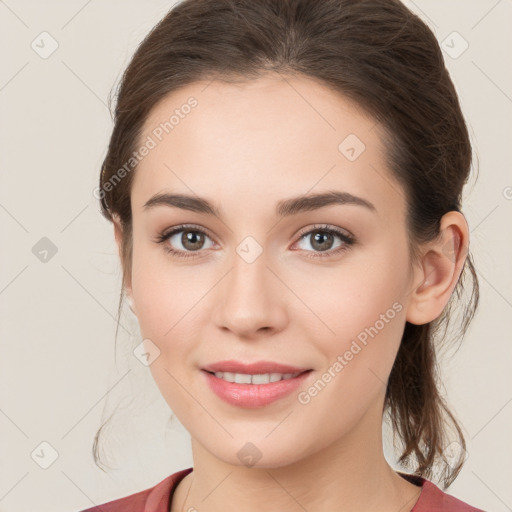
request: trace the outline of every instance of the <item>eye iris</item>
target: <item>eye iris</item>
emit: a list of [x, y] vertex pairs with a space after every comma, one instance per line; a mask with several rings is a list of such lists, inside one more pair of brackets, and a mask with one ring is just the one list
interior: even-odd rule
[[[317, 232], [313, 237], [313, 239], [312, 246], [317, 249], [322, 251], [323, 250], [328, 250], [332, 245], [333, 240], [333, 236], [331, 233], [321, 232]], [[321, 244], [322, 240], [324, 243], [326, 239], [327, 236], [330, 243], [327, 248], [326, 246]], [[316, 245], [320, 242], [320, 246]]]
[[[184, 231], [182, 237], [181, 241], [184, 247], [190, 250], [195, 250], [200, 249], [204, 242], [204, 235], [201, 233], [196, 231], [192, 231]], [[188, 245], [189, 243], [193, 246]]]

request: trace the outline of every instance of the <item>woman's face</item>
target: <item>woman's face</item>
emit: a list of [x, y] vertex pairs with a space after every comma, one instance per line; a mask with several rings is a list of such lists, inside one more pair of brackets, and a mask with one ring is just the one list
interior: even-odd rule
[[[413, 287], [408, 258], [404, 192], [385, 166], [385, 150], [376, 123], [346, 99], [311, 79], [270, 77], [235, 86], [224, 82], [196, 83], [170, 95], [153, 110], [139, 139], [140, 159], [132, 187], [133, 245], [131, 292], [142, 335], [152, 360], [149, 368], [164, 398], [193, 438], [218, 459], [241, 466], [244, 455], [253, 455], [253, 465], [264, 467], [278, 467], [357, 438], [380, 432], [385, 385], [398, 349], [407, 316], [409, 294]], [[225, 359], [247, 363], [267, 361], [313, 370], [301, 377], [292, 391], [277, 399], [241, 402], [235, 392], [227, 402], [212, 391], [208, 381], [216, 379], [202, 368]], [[190, 201], [162, 200], [149, 203], [156, 195], [177, 194], [189, 197]], [[209, 203], [218, 216], [207, 212], [207, 208], [184, 207], [200, 200]], [[337, 201], [307, 199], [330, 191], [338, 195]], [[186, 227], [159, 243], [157, 239], [185, 223]], [[359, 199], [343, 202], [349, 194]]]

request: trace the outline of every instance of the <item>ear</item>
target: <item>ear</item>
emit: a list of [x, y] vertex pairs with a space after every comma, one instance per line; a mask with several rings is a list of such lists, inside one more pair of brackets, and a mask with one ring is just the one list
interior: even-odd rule
[[443, 216], [440, 223], [440, 235], [438, 239], [426, 245], [426, 249], [422, 258], [421, 265], [416, 269], [414, 280], [416, 284], [412, 290], [405, 320], [413, 324], [420, 325], [428, 323], [439, 317], [449, 300], [461, 274], [468, 253], [469, 241], [469, 231], [465, 217], [458, 211], [450, 211]]
[[123, 284], [126, 294], [128, 298], [129, 302], [133, 302], [132, 295], [131, 276], [125, 274], [125, 269], [123, 263], [122, 251], [123, 237], [123, 230], [119, 216], [117, 214], [113, 214], [112, 219], [113, 217], [114, 233], [115, 239], [118, 250], [119, 258], [122, 266], [123, 276]]

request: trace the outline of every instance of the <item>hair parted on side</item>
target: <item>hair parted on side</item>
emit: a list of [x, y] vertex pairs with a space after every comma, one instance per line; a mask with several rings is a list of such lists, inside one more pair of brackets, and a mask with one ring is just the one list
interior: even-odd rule
[[[123, 228], [122, 252], [123, 286], [131, 272], [132, 226], [130, 194], [135, 168], [113, 186], [111, 179], [130, 158], [138, 144], [142, 127], [154, 107], [170, 93], [200, 80], [250, 81], [270, 72], [313, 78], [353, 101], [380, 124], [386, 137], [387, 161], [394, 176], [405, 189], [407, 202], [407, 224], [411, 262], [417, 261], [419, 245], [438, 237], [441, 216], [452, 210], [460, 211], [462, 191], [469, 178], [472, 159], [472, 150], [467, 129], [455, 89], [445, 65], [438, 41], [426, 24], [397, 0], [184, 0], [174, 6], [140, 44], [123, 75], [117, 91], [113, 130], [100, 177], [101, 213], [110, 221], [117, 217]], [[466, 445], [462, 431], [442, 396], [436, 358], [441, 343], [445, 343], [454, 306], [460, 307], [462, 319], [457, 338], [462, 339], [476, 311], [479, 300], [479, 285], [472, 257], [468, 251], [464, 267], [452, 297], [439, 318], [426, 325], [406, 324], [398, 353], [388, 381], [384, 406], [391, 425], [401, 444], [400, 465], [412, 468], [415, 474], [431, 479], [436, 469], [441, 484], [446, 488], [453, 482], [463, 465]], [[448, 444], [450, 430], [461, 449], [457, 460], [447, 460], [443, 451]], [[100, 459], [97, 451], [100, 429], [96, 435], [93, 452], [97, 464]], [[469, 297], [464, 297], [468, 277], [472, 280]], [[123, 295], [121, 291], [118, 316], [121, 311]]]

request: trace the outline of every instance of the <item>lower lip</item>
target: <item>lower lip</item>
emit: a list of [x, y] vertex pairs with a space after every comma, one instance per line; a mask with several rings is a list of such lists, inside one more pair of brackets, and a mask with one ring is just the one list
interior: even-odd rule
[[266, 384], [242, 384], [229, 382], [217, 377], [213, 374], [202, 370], [206, 377], [211, 390], [221, 399], [232, 405], [248, 408], [257, 408], [262, 407], [278, 400], [288, 395], [299, 388], [312, 371], [307, 371], [293, 378]]

